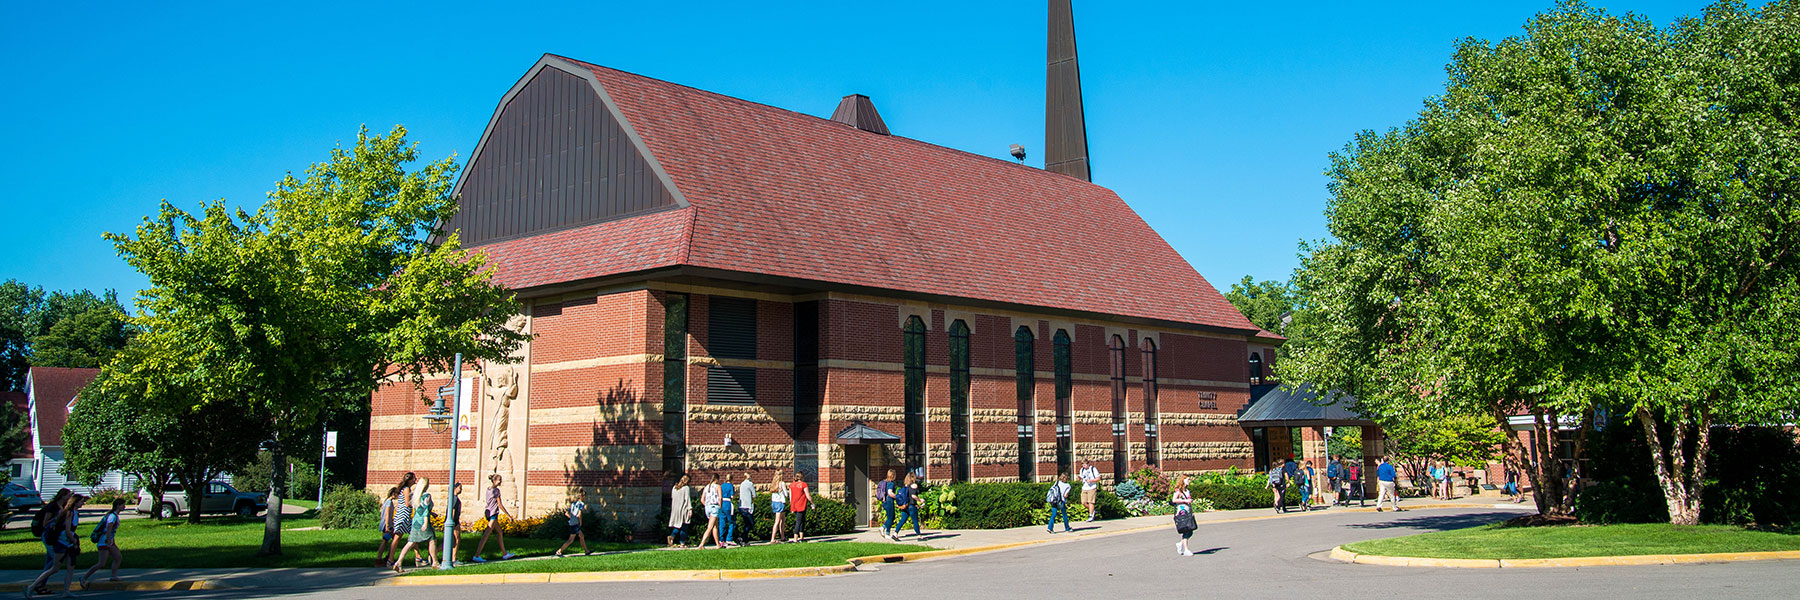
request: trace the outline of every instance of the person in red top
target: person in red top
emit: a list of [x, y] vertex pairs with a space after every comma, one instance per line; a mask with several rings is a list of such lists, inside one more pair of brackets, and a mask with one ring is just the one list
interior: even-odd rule
[[803, 541], [804, 535], [805, 514], [810, 503], [810, 499], [805, 480], [797, 476], [795, 480], [789, 484], [789, 490], [788, 507], [794, 518], [794, 527], [791, 541], [798, 542]]

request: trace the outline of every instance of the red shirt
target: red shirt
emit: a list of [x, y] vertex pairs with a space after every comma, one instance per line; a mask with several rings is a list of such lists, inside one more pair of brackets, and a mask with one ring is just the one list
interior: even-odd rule
[[796, 512], [805, 511], [808, 505], [809, 495], [807, 494], [805, 482], [797, 480], [789, 484], [789, 496], [788, 503], [790, 510]]

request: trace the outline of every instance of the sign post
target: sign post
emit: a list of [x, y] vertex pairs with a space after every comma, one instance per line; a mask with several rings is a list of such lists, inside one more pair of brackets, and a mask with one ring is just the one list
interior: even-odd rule
[[[455, 539], [453, 537], [455, 526], [453, 511], [450, 510], [450, 503], [458, 501], [454, 494], [456, 479], [458, 447], [459, 443], [461, 409], [463, 405], [462, 364], [462, 354], [457, 352], [453, 363], [450, 395], [452, 399], [450, 410], [450, 425], [451, 443], [449, 459], [449, 474], [445, 486], [446, 496], [442, 559], [438, 568], [443, 571], [453, 568], [455, 556], [453, 555]], [[444, 393], [440, 388], [439, 407], [443, 407]]]
[[318, 472], [318, 508], [322, 508], [323, 495], [325, 478], [325, 459], [329, 457], [336, 457], [336, 443], [337, 433], [325, 429]]

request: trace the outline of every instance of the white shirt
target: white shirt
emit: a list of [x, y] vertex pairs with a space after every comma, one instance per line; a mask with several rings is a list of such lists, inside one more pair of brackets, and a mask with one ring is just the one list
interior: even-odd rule
[[1100, 474], [1095, 467], [1089, 465], [1081, 469], [1080, 476], [1083, 482], [1083, 490], [1089, 490], [1097, 489]]
[[737, 487], [740, 503], [740, 508], [754, 506], [753, 501], [755, 494], [755, 488], [752, 480], [746, 479], [740, 483]]

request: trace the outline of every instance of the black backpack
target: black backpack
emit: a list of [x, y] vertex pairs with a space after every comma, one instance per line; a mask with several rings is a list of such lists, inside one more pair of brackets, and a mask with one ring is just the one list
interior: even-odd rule
[[31, 530], [34, 537], [41, 539], [43, 536], [46, 524], [55, 518], [55, 512], [48, 504], [38, 510], [31, 520]]

